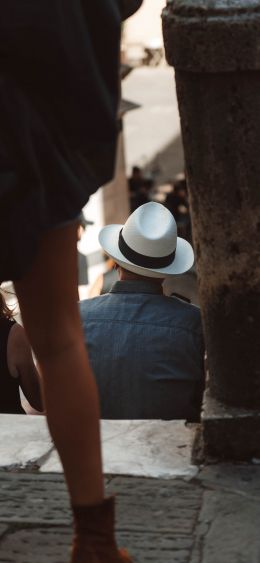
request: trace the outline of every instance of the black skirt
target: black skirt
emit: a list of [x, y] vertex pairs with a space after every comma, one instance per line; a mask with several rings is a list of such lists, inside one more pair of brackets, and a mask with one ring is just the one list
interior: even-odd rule
[[118, 74], [121, 16], [118, 0], [10, 0], [6, 1], [0, 0], [1, 13], [0, 30], [0, 280], [17, 280], [22, 276], [33, 260], [39, 240], [44, 231], [74, 219], [94, 191], [113, 176], [113, 171], [116, 141], [116, 115], [118, 103]]

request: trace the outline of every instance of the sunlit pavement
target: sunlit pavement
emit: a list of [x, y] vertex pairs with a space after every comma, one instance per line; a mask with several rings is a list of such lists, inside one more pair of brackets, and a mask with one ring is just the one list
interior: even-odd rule
[[[180, 126], [178, 109], [174, 83], [173, 69], [165, 65], [157, 68], [142, 67], [134, 69], [122, 84], [122, 96], [140, 105], [138, 109], [128, 112], [124, 118], [124, 133], [127, 173], [129, 174], [133, 165], [144, 167], [149, 172], [158, 167], [162, 170], [157, 170], [161, 180], [167, 180], [168, 176], [172, 177], [177, 173], [183, 171], [183, 154], [180, 142]], [[167, 162], [165, 162], [164, 152], [167, 157]]]

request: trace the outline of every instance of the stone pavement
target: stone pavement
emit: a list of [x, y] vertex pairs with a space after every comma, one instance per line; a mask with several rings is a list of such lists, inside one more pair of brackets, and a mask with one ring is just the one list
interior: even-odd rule
[[[136, 562], [170, 562], [187, 563], [193, 542], [193, 532], [201, 500], [202, 491], [198, 485], [176, 481], [172, 487], [172, 482], [153, 479], [121, 477], [107, 478], [107, 493], [113, 492], [117, 494], [117, 528], [119, 545], [127, 545]], [[1, 474], [0, 545], [0, 563], [46, 563], [67, 563], [71, 536], [71, 524], [67, 493], [62, 476], [58, 475], [34, 475], [21, 474]]]
[[[102, 421], [101, 429], [106, 489], [107, 495], [115, 492], [117, 499], [117, 528], [118, 544], [128, 547], [135, 563], [260, 563], [260, 460], [255, 459], [251, 464], [223, 464], [217, 463], [205, 466], [196, 466], [190, 461], [195, 427], [185, 426], [183, 421], [155, 421]], [[71, 517], [68, 498], [59, 461], [48, 433], [44, 417], [28, 416], [0, 415], [0, 563], [69, 563], [69, 548], [71, 540]]]
[[[117, 493], [117, 535], [119, 544], [127, 546], [136, 563], [260, 563], [260, 539], [259, 535], [260, 513], [260, 467], [246, 464], [240, 465], [222, 464], [205, 467], [191, 482], [181, 479], [155, 479], [138, 477], [106, 476], [106, 494]], [[68, 563], [71, 534], [71, 519], [67, 494], [62, 474], [40, 474], [32, 472], [8, 472], [0, 471], [0, 563]]]

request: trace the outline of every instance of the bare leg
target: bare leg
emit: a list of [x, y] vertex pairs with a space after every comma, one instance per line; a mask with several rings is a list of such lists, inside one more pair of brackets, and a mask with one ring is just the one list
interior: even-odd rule
[[14, 283], [26, 332], [38, 361], [43, 379], [44, 397], [49, 428], [63, 465], [72, 503], [78, 505], [87, 505], [101, 502], [104, 496], [99, 431], [99, 410], [97, 392], [85, 348], [77, 303], [77, 256], [76, 251], [77, 225], [70, 225], [66, 227], [50, 231], [44, 236], [36, 259], [31, 269], [21, 281]]

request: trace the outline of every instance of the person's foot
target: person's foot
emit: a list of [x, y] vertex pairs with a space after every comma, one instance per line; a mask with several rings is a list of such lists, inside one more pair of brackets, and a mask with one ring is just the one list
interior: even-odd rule
[[134, 563], [125, 549], [118, 550], [114, 535], [114, 498], [110, 497], [98, 505], [90, 506], [73, 506], [75, 534], [73, 541], [72, 554], [71, 563]]
[[133, 563], [133, 561], [130, 557], [128, 553], [125, 549], [120, 549], [119, 552], [120, 559], [120, 563]]

